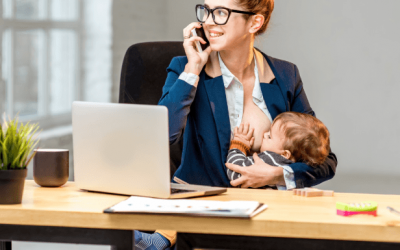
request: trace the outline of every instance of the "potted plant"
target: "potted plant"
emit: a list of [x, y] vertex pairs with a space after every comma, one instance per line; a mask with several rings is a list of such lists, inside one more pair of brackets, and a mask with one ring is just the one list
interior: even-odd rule
[[38, 129], [39, 128], [37, 124], [30, 124], [29, 122], [25, 124], [19, 123], [17, 117], [12, 120], [10, 118], [8, 122], [4, 118], [4, 123], [0, 125], [0, 204], [20, 204], [22, 200], [22, 196], [24, 187], [25, 179], [27, 175], [27, 166], [34, 156], [34, 153], [29, 156], [38, 141], [34, 136]]

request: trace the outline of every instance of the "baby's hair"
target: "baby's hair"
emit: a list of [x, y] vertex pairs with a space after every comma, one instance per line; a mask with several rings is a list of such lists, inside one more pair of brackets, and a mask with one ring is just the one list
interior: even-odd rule
[[274, 119], [273, 124], [281, 120], [280, 129], [282, 128], [286, 139], [283, 145], [283, 149], [291, 152], [294, 161], [300, 161], [314, 167], [323, 163], [330, 152], [330, 143], [329, 132], [325, 125], [318, 119], [311, 115], [295, 112], [285, 112], [280, 114]]

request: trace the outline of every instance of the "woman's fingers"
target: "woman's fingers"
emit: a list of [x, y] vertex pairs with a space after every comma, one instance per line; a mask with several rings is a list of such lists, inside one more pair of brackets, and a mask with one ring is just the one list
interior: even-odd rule
[[193, 22], [183, 29], [183, 34], [184, 38], [183, 45], [188, 61], [187, 65], [189, 65], [187, 68], [190, 72], [198, 75], [201, 71], [205, 64], [208, 60], [211, 50], [210, 46], [206, 49], [200, 53], [197, 49], [196, 43], [207, 44], [203, 38], [196, 36], [192, 36], [192, 30], [195, 28], [201, 28], [201, 24], [198, 22]]
[[242, 174], [243, 170], [243, 167], [241, 167], [237, 165], [230, 163], [225, 163], [226, 167], [231, 170], [237, 173]]
[[243, 188], [250, 188], [251, 186], [248, 181], [243, 181], [240, 187]]
[[187, 47], [188, 45], [191, 46], [195, 45], [195, 41], [204, 42], [204, 40], [200, 37], [192, 37], [188, 39], [185, 39], [184, 44], [183, 42], [184, 46], [186, 45]]
[[191, 35], [191, 30], [193, 30], [195, 28], [200, 28], [201, 26], [199, 22], [193, 22], [191, 23], [183, 29], [183, 37], [190, 37]]
[[[241, 177], [235, 180], [231, 181], [231, 186], [241, 186], [241, 188], [246, 188], [251, 187], [253, 188], [262, 187], [266, 185], [275, 185], [278, 183], [284, 182], [283, 175], [283, 169], [274, 167], [266, 163], [258, 157], [257, 153], [253, 153], [254, 164], [247, 167], [242, 167], [232, 164], [225, 163], [228, 168], [237, 173], [241, 174]], [[278, 168], [279, 172], [275, 172]], [[277, 180], [281, 178], [283, 180]]]
[[204, 39], [201, 37], [195, 36], [193, 36], [187, 39], [185, 39], [184, 43], [184, 45], [186, 41], [187, 42], [193, 43], [194, 41], [198, 41], [203, 44], [204, 44], [206, 43]]
[[203, 44], [206, 44], [206, 42], [202, 37], [198, 37], [202, 40], [198, 40]]
[[231, 163], [227, 163], [225, 164], [227, 168], [237, 173], [241, 174], [241, 177], [235, 180], [233, 180], [229, 183], [233, 186], [238, 186], [243, 185], [240, 187], [249, 187], [247, 183], [246, 185], [247, 179], [247, 178], [243, 176], [243, 174], [246, 169], [246, 168], [241, 167], [237, 165]]
[[237, 179], [231, 181], [230, 184], [235, 187], [238, 186], [243, 185], [241, 184], [245, 182], [245, 178], [241, 177]]
[[247, 178], [243, 176], [242, 176], [239, 178], [231, 181], [230, 184], [235, 187], [246, 188], [248, 188], [252, 186], [249, 183], [248, 178]]
[[195, 41], [200, 41], [198, 42], [204, 43], [204, 39], [200, 38], [202, 37], [192, 36], [191, 30], [192, 30], [195, 28], [199, 28], [202, 26], [197, 22], [192, 22], [194, 23], [190, 23], [187, 27], [186, 26], [183, 30], [184, 41], [183, 44], [185, 51], [188, 57], [190, 57], [194, 53], [198, 51], [195, 48]]
[[193, 57], [191, 56], [193, 56], [198, 53], [195, 42], [197, 41], [201, 41], [203, 39], [200, 37], [193, 37], [184, 40], [183, 46], [187, 56], [188, 56], [188, 59]]

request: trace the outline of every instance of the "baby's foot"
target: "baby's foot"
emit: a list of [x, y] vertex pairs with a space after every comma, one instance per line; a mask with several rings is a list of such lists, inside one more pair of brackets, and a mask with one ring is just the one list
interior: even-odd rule
[[134, 232], [135, 242], [135, 249], [146, 250], [162, 250], [167, 249], [170, 245], [170, 243], [168, 239], [158, 233], [149, 234], [140, 232], [140, 231], [135, 230]]

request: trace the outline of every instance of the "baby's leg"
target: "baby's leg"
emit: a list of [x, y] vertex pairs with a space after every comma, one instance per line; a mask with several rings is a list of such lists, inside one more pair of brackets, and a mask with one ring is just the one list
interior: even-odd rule
[[[134, 231], [135, 243], [135, 249], [148, 250], [162, 250], [167, 249], [171, 246], [171, 242], [165, 237], [159, 233], [157, 232], [150, 234], [144, 233], [136, 230]], [[175, 234], [175, 241], [176, 239], [176, 232]], [[173, 232], [171, 231], [166, 231], [169, 232]]]
[[172, 246], [176, 243], [177, 233], [176, 231], [168, 230], [156, 230], [155, 233], [158, 233], [163, 236], [167, 239], [169, 240], [170, 244], [170, 246]]

